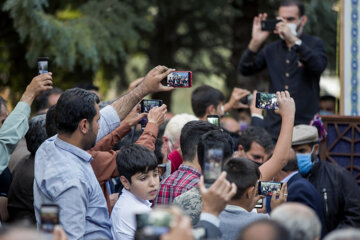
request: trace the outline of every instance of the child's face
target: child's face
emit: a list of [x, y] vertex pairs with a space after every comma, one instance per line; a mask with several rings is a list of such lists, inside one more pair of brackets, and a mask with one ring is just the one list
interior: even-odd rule
[[137, 173], [131, 177], [130, 192], [134, 194], [137, 197], [141, 199], [148, 200], [152, 200], [156, 198], [158, 192], [159, 186], [159, 175], [157, 167], [156, 169], [148, 171], [147, 173]]

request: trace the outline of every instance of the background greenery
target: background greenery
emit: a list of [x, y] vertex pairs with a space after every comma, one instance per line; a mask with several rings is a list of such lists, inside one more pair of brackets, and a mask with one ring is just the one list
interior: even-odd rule
[[[40, 56], [48, 56], [51, 60], [51, 70], [54, 74], [54, 84], [64, 89], [72, 87], [79, 82], [93, 82], [100, 87], [105, 100], [111, 98], [124, 92], [131, 81], [142, 76], [150, 69], [159, 64], [182, 70], [193, 70], [193, 83], [195, 87], [206, 83], [221, 89], [227, 94], [235, 86], [251, 89], [266, 89], [267, 72], [263, 72], [251, 78], [245, 78], [237, 73], [236, 66], [243, 51], [250, 40], [253, 17], [260, 12], [268, 12], [272, 18], [276, 16], [278, 0], [184, 0], [180, 1], [158, 0], [74, 0], [1, 0], [0, 23], [0, 90], [11, 89], [10, 102], [15, 103], [28, 83], [36, 73], [36, 59]], [[305, 29], [308, 33], [322, 37], [325, 43], [329, 61], [329, 70], [334, 75], [336, 71], [336, 54], [337, 12], [333, 10], [338, 0], [306, 0], [306, 11], [309, 21]], [[157, 94], [153, 98], [162, 98], [174, 112], [190, 112], [190, 96], [192, 89], [179, 89], [173, 93]], [[276, 36], [269, 40], [274, 40]]]

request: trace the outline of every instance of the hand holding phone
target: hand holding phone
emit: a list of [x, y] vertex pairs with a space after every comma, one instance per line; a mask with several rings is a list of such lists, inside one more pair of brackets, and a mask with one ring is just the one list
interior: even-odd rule
[[259, 181], [258, 183], [258, 187], [259, 195], [266, 196], [272, 196], [273, 194], [273, 192], [276, 192], [278, 194], [279, 194], [282, 186], [282, 183], [278, 182], [273, 182]]
[[220, 145], [209, 149], [205, 149], [204, 160], [204, 164], [203, 168], [204, 172], [203, 171], [205, 185], [206, 184], [212, 184], [217, 180], [220, 175], [222, 170], [223, 156], [223, 146]]
[[[145, 99], [141, 101], [140, 106], [140, 112], [143, 113], [149, 113], [151, 109], [155, 107], [159, 107], [163, 104], [162, 100], [147, 100]], [[140, 120], [140, 123], [143, 129], [144, 129], [148, 121], [147, 117], [145, 117]]]
[[192, 72], [190, 71], [175, 71], [168, 74], [166, 78], [162, 80], [162, 84], [166, 86], [178, 88], [188, 88], [192, 87]]

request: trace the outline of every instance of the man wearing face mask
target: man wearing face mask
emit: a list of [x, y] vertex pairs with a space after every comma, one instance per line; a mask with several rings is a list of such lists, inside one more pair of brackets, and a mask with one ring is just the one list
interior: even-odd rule
[[359, 228], [360, 226], [360, 189], [356, 182], [354, 177], [346, 170], [342, 167], [338, 165], [330, 163], [326, 161], [322, 161], [318, 158], [319, 150], [319, 143], [318, 132], [315, 127], [307, 125], [298, 125], [294, 127], [293, 132], [292, 146], [296, 153], [299, 171], [302, 176], [306, 178], [316, 187], [322, 198], [322, 204], [324, 209], [325, 229], [326, 233], [338, 228], [350, 227], [348, 226]]
[[[277, 91], [281, 91], [288, 90], [295, 101], [296, 107], [295, 124], [308, 124], [313, 117], [318, 112], [319, 106], [319, 86], [320, 76], [326, 67], [327, 61], [323, 41], [319, 38], [302, 33], [308, 19], [304, 14], [304, 6], [301, 2], [294, 0], [287, 0], [280, 3], [278, 11], [278, 19], [282, 21], [277, 23], [274, 33], [279, 35], [279, 40], [268, 44], [261, 48], [262, 44], [266, 41], [271, 32], [261, 30], [261, 21], [267, 19], [267, 14], [260, 14], [254, 18], [252, 32], [252, 37], [248, 47], [242, 55], [238, 68], [241, 74], [245, 76], [252, 75], [266, 68], [268, 69], [269, 75], [269, 92], [273, 93]], [[265, 120], [266, 127], [273, 139], [276, 139], [279, 133], [281, 118], [269, 110]]]

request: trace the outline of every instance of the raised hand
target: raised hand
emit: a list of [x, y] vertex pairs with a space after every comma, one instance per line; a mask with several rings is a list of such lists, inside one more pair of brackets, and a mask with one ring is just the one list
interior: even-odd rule
[[131, 127], [137, 124], [142, 118], [147, 116], [147, 113], [140, 113], [140, 104], [137, 104], [129, 113], [125, 118], [123, 121], [124, 122], [125, 122]]
[[227, 112], [231, 110], [231, 109], [248, 108], [249, 106], [240, 102], [240, 99], [250, 94], [250, 93], [248, 90], [239, 88], [234, 88], [232, 92], [230, 100], [224, 105], [224, 111]]
[[288, 192], [287, 189], [287, 184], [285, 181], [285, 184], [284, 182], [280, 191], [280, 193], [274, 192], [272, 195], [271, 201], [270, 205], [272, 210], [274, 210], [274, 209], [287, 201]]
[[139, 86], [144, 87], [144, 91], [146, 92], [146, 95], [149, 94], [157, 92], [166, 91], [170, 91], [174, 89], [173, 87], [170, 87], [162, 85], [161, 82], [167, 75], [176, 70], [174, 69], [168, 68], [165, 66], [161, 66], [159, 65], [148, 72], [144, 79]]
[[52, 73], [50, 72], [48, 73], [42, 74], [37, 76], [33, 78], [29, 85], [27, 87], [20, 100], [27, 103], [31, 106], [32, 103], [36, 96], [40, 95], [43, 92], [47, 90], [51, 90], [53, 82], [52, 81]]
[[267, 16], [267, 14], [266, 13], [262, 13], [257, 16], [254, 17], [252, 31], [252, 38], [249, 45], [249, 49], [254, 52], [257, 52], [263, 42], [267, 39], [270, 34], [270, 32], [268, 31], [262, 31], [261, 28], [261, 22], [262, 20], [266, 20]]
[[283, 119], [286, 116], [290, 117], [294, 117], [295, 115], [295, 104], [294, 99], [290, 97], [290, 93], [287, 91], [282, 91], [280, 92], [276, 92], [277, 99], [279, 107], [279, 109], [275, 111], [277, 113], [281, 115]]
[[148, 118], [148, 122], [151, 122], [155, 124], [159, 127], [165, 120], [165, 116], [167, 111], [167, 107], [164, 103], [163, 105], [159, 107], [155, 107], [150, 110], [147, 117]]

